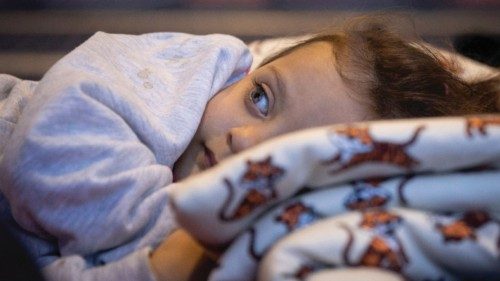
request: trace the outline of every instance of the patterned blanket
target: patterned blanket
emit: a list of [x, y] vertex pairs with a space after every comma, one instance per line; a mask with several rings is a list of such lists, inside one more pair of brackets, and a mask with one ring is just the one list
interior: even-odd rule
[[179, 223], [201, 242], [213, 246], [228, 246], [209, 280], [367, 280], [500, 280], [500, 115], [457, 117], [378, 121], [314, 128], [278, 137], [228, 159], [209, 170], [175, 184], [171, 193], [172, 203]]

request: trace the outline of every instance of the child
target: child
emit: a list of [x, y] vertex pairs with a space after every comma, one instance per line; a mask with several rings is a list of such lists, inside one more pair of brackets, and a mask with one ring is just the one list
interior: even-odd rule
[[[183, 255], [181, 247], [195, 243], [181, 232], [173, 233], [168, 240], [160, 241], [175, 229], [166, 200], [171, 168], [177, 180], [214, 165], [226, 157], [277, 135], [312, 126], [374, 119], [467, 114], [498, 111], [498, 75], [467, 82], [459, 78], [460, 68], [422, 47], [411, 45], [382, 28], [357, 24], [339, 33], [318, 35], [267, 60], [257, 69], [238, 82], [224, 89], [208, 102], [197, 130], [194, 134], [204, 102], [192, 98], [173, 114], [165, 114], [162, 108], [173, 108], [172, 100], [160, 100], [161, 96], [136, 89], [142, 96], [128, 94], [126, 78], [134, 79], [146, 89], [159, 88], [164, 92], [193, 93], [192, 84], [208, 77], [217, 81], [202, 89], [211, 93], [239, 78], [248, 65], [243, 51], [227, 52], [216, 57], [222, 58], [233, 55], [232, 64], [216, 71], [184, 71], [211, 53], [199, 49], [196, 59], [181, 62], [173, 61], [176, 70], [157, 77], [162, 70], [160, 66], [143, 68], [135, 77], [119, 68], [112, 68], [110, 73], [99, 72], [93, 61], [70, 59], [71, 55], [54, 67], [37, 85], [29, 83], [24, 90], [35, 88], [36, 96], [22, 112], [13, 132], [5, 137], [0, 167], [1, 191], [5, 196], [1, 212], [13, 217], [41, 266], [45, 266], [45, 275], [53, 279], [76, 280], [96, 279], [109, 280], [181, 280], [175, 271], [192, 263], [175, 264], [174, 254]], [[118, 40], [101, 55], [103, 64], [126, 64], [124, 69], [141, 68], [129, 57], [139, 58]], [[173, 88], [163, 84], [162, 80], [178, 72], [185, 74]], [[98, 55], [101, 44], [78, 48], [86, 55]], [[126, 53], [125, 62], [109, 59], [113, 48]], [[67, 74], [64, 62], [77, 70]], [[155, 56], [169, 56], [168, 52], [157, 52]], [[149, 259], [148, 253], [161, 242]], [[186, 261], [197, 257], [188, 255]]]

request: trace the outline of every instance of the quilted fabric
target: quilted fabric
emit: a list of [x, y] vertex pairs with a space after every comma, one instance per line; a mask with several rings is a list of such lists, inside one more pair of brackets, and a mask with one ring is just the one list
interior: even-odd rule
[[290, 134], [271, 140], [225, 161], [201, 174], [175, 184], [171, 196], [177, 218], [182, 226], [203, 243], [211, 245], [230, 245], [220, 261], [220, 266], [211, 274], [211, 280], [326, 280], [341, 278], [383, 280], [403, 278], [414, 280], [454, 280], [464, 278], [479, 278], [495, 280], [500, 277], [500, 115], [377, 121], [315, 128]]

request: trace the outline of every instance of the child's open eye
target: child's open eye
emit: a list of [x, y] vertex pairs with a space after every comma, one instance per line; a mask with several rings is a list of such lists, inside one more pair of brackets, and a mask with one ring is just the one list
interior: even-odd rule
[[250, 100], [264, 117], [268, 115], [269, 111], [269, 99], [268, 95], [264, 89], [261, 85], [256, 85], [255, 89], [250, 93]]

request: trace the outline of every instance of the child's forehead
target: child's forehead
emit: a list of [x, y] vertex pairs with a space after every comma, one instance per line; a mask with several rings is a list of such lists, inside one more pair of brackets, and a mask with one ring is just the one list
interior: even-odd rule
[[282, 56], [277, 58], [258, 68], [257, 71], [267, 72], [270, 70], [278, 70], [283, 76], [296, 75], [305, 75], [310, 72], [326, 71], [324, 70], [334, 67], [335, 58], [332, 51], [332, 45], [327, 42], [313, 42], [306, 45], [303, 45]]
[[296, 59], [298, 57], [305, 58], [314, 56], [318, 52], [325, 51], [321, 49], [323, 48], [318, 48], [318, 46], [326, 47], [325, 49], [332, 53], [333, 53], [333, 48], [334, 42], [323, 40], [318, 41], [307, 41], [296, 45], [271, 55], [263, 60], [263, 62], [256, 68], [258, 69], [263, 67], [269, 64], [275, 63], [277, 61]]
[[338, 75], [335, 68], [333, 55], [331, 49], [331, 45], [326, 42], [314, 42], [297, 49], [263, 66], [255, 71], [254, 78], [257, 82], [270, 82], [271, 88], [281, 102], [281, 107], [287, 107], [293, 104], [299, 107], [303, 104], [303, 100], [305, 97], [309, 100], [315, 100], [319, 102], [324, 99], [329, 99], [328, 91], [335, 90], [339, 83]]

